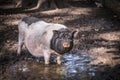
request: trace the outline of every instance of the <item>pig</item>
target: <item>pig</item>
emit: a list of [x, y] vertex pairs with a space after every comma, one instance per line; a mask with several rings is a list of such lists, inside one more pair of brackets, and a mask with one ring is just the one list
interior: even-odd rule
[[18, 48], [17, 53], [20, 54], [21, 52], [22, 45], [25, 44], [26, 47], [30, 53], [34, 56], [39, 57], [43, 56], [45, 61], [45, 64], [49, 64], [49, 59], [51, 54], [53, 54], [57, 56], [57, 63], [60, 64], [61, 64], [61, 54], [68, 52], [72, 49], [73, 45], [73, 41], [74, 35], [76, 31], [77, 30], [72, 30], [68, 29], [65, 25], [53, 23], [48, 23], [39, 19], [40, 18], [32, 17], [26, 17], [22, 19], [21, 19], [18, 25], [19, 34], [18, 37]]

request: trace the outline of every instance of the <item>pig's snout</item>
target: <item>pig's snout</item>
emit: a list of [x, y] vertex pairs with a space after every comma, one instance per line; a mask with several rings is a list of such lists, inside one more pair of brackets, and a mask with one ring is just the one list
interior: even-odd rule
[[69, 48], [70, 46], [71, 45], [67, 42], [64, 42], [63, 45], [64, 48]]

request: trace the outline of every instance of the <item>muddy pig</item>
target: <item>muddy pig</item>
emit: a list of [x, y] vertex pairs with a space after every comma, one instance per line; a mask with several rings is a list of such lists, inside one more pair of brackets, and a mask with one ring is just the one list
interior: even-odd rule
[[25, 44], [26, 47], [30, 53], [34, 56], [39, 57], [43, 56], [45, 60], [45, 64], [49, 64], [49, 60], [50, 54], [55, 54], [57, 57], [57, 63], [60, 64], [61, 64], [60, 58], [61, 54], [65, 53], [71, 50], [73, 46], [73, 41], [74, 35], [76, 31], [77, 30], [70, 30], [65, 26], [61, 24], [49, 23], [43, 21], [38, 18], [34, 17], [26, 17], [21, 20], [20, 21], [18, 25], [19, 32], [18, 43], [18, 48], [17, 53], [20, 54], [21, 52], [22, 45]]

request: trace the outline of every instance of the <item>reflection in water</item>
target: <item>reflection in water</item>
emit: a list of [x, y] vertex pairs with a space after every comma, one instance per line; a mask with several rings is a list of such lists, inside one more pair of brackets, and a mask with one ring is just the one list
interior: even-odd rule
[[46, 66], [42, 63], [37, 62], [33, 61], [20, 61], [16, 63], [13, 65], [12, 65], [7, 69], [6, 74], [9, 80], [90, 80], [92, 76], [95, 76], [95, 70], [96, 72], [95, 68], [94, 68], [90, 65], [89, 64], [90, 60], [91, 61], [93, 60], [86, 54], [88, 53], [72, 54], [67, 53], [65, 54], [64, 54], [62, 59], [63, 64], [62, 65], [52, 64], [48, 65], [50, 66]]
[[61, 80], [62, 76], [63, 74], [64, 76], [64, 71], [62, 71], [62, 67], [60, 66], [54, 65], [46, 66], [43, 64], [41, 64], [33, 62], [30, 62], [26, 61], [28, 62], [22, 61], [18, 63], [17, 63], [9, 68], [8, 73], [9, 76], [8, 76], [10, 80], [24, 80], [22, 79], [29, 80]]
[[80, 80], [78, 79], [83, 80], [81, 79], [85, 80], [83, 79], [88, 80], [91, 78], [89, 77], [95, 76], [94, 69], [90, 69], [92, 68], [89, 64], [90, 60], [91, 61], [93, 60], [85, 53], [83, 54], [66, 54], [63, 56], [64, 62], [65, 60], [64, 66], [66, 66], [66, 69], [65, 70], [67, 74], [65, 74], [65, 78], [69, 79], [70, 80], [75, 80], [73, 79]]

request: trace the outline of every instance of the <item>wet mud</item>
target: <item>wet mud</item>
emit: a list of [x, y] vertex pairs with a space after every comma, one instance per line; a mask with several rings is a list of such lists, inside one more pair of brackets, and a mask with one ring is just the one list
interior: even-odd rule
[[[3, 79], [7, 80], [11, 79], [9, 80], [34, 80], [32, 79], [37, 80], [90, 80], [91, 78], [91, 77], [95, 76], [95, 73], [97, 69], [95, 68], [97, 67], [91, 67], [93, 66], [89, 64], [93, 59], [90, 57], [89, 57], [87, 52], [85, 51], [79, 51], [79, 53], [75, 54], [71, 52], [72, 53], [67, 53], [62, 56], [62, 65], [58, 65], [56, 64], [56, 60], [52, 59], [56, 56], [52, 56], [50, 62], [51, 60], [51, 64], [47, 65], [44, 64], [44, 61], [41, 57], [41, 59], [33, 57], [30, 55], [29, 55], [25, 57], [18, 57], [20, 58], [14, 62], [16, 63], [13, 63], [9, 66], [7, 66], [5, 72], [3, 74], [5, 75], [2, 75]], [[21, 61], [20, 59], [21, 58]]]

